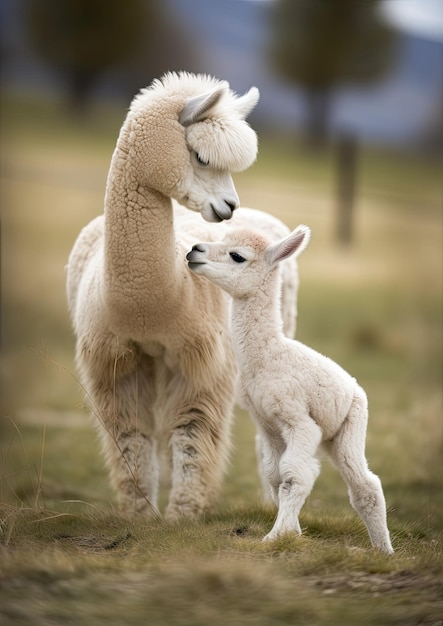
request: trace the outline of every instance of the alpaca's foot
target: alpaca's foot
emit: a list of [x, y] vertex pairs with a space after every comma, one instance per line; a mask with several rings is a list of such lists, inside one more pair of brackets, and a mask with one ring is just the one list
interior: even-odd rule
[[162, 518], [161, 514], [155, 505], [146, 498], [139, 498], [135, 499], [127, 498], [120, 499], [119, 510], [123, 515], [130, 517], [138, 516]]
[[203, 515], [207, 511], [203, 507], [195, 503], [189, 502], [183, 503], [170, 503], [167, 507], [165, 514], [165, 519], [171, 522], [179, 520], [184, 518], [194, 520], [198, 518]]

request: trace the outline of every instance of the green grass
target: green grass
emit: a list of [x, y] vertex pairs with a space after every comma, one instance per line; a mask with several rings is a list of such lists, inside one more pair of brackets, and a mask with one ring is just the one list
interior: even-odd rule
[[[140, 624], [190, 626], [232, 624], [260, 626], [291, 624], [410, 626], [440, 624], [443, 619], [443, 433], [441, 381], [442, 198], [438, 164], [414, 156], [361, 151], [353, 246], [345, 250], [334, 242], [335, 202], [333, 149], [319, 155], [305, 154], [300, 144], [262, 137], [258, 164], [235, 179], [242, 202], [277, 214], [292, 227], [303, 221], [313, 228], [312, 242], [300, 261], [299, 338], [344, 364], [367, 390], [370, 406], [367, 451], [371, 468], [381, 476], [389, 509], [389, 522], [396, 554], [389, 558], [370, 549], [366, 531], [350, 507], [344, 484], [327, 462], [301, 514], [302, 537], [285, 537], [270, 545], [260, 541], [273, 524], [275, 511], [263, 504], [255, 465], [254, 427], [246, 413], [237, 411], [233, 434], [234, 450], [221, 496], [213, 512], [200, 521], [168, 524], [160, 520], [130, 520], [117, 513], [91, 418], [87, 416], [73, 364], [73, 338], [65, 304], [64, 265], [78, 230], [102, 210], [107, 169], [124, 110], [93, 111], [87, 120], [71, 120], [57, 103], [6, 99], [3, 108], [2, 179], [2, 381], [0, 435], [0, 624]], [[162, 486], [162, 504], [167, 496], [167, 481]]]

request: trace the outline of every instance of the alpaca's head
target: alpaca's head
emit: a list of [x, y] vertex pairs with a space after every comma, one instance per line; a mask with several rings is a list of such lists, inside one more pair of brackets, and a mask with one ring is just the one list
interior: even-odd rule
[[128, 115], [129, 134], [125, 135], [125, 143], [133, 153], [137, 178], [140, 183], [173, 198], [191, 210], [200, 212], [206, 220], [215, 222], [231, 218], [234, 209], [238, 207], [239, 201], [230, 172], [244, 170], [254, 162], [257, 154], [257, 136], [245, 120], [258, 101], [259, 93], [255, 87], [239, 98], [231, 89], [227, 82], [217, 80], [208, 76], [185, 73], [169, 73], [141, 92], [134, 100]]
[[234, 298], [246, 298], [256, 293], [261, 287], [270, 273], [276, 271], [279, 263], [294, 254], [298, 256], [306, 247], [310, 238], [310, 228], [301, 224], [289, 235], [276, 243], [269, 240], [266, 236], [259, 232], [244, 228], [234, 230], [227, 234], [221, 242], [208, 242], [196, 244], [186, 256], [189, 268], [195, 273], [206, 277], [227, 292]]

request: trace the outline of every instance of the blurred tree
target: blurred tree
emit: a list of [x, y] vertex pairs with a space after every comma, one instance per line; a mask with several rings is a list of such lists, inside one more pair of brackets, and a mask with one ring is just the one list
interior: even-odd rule
[[338, 85], [349, 83], [369, 83], [380, 78], [389, 69], [393, 42], [393, 32], [380, 20], [376, 0], [276, 0], [273, 14], [273, 37], [271, 45], [271, 58], [275, 67], [286, 80], [297, 84], [305, 90], [307, 102], [307, 134], [312, 143], [322, 142], [327, 134], [331, 95]]
[[[112, 74], [112, 79], [121, 91], [125, 98], [133, 96], [140, 88], [148, 85], [153, 79], [168, 71], [176, 71], [185, 70], [197, 73], [206, 71], [206, 61], [203, 55], [198, 51], [198, 43], [193, 40], [189, 31], [185, 29], [182, 22], [177, 14], [171, 10], [172, 3], [164, 1], [159, 3], [155, 19], [155, 28], [149, 27], [146, 35], [142, 37], [133, 56], [120, 64], [118, 68]], [[145, 0], [149, 4], [153, 0]]]
[[140, 40], [154, 35], [158, 30], [159, 21], [158, 0], [132, 0], [124, 3], [119, 0], [28, 0], [26, 19], [30, 41], [39, 55], [51, 66], [55, 68], [66, 83], [71, 103], [77, 111], [83, 109], [97, 80], [105, 71], [118, 65], [135, 54]]

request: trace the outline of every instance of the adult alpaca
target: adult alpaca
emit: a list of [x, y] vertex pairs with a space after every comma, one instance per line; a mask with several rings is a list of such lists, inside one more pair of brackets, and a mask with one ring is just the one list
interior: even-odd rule
[[[260, 97], [256, 88], [238, 98], [225, 83], [206, 76], [170, 73], [134, 98], [121, 130], [111, 162], [106, 189], [104, 215], [98, 217], [82, 230], [70, 255], [67, 271], [68, 302], [76, 337], [76, 360], [80, 379], [98, 423], [103, 449], [123, 512], [149, 514], [156, 510], [159, 478], [159, 454], [162, 443], [170, 445], [172, 482], [166, 514], [169, 519], [185, 516], [193, 517], [206, 510], [219, 488], [227, 456], [236, 374], [236, 368], [228, 330], [227, 297], [222, 291], [186, 271], [185, 252], [197, 239], [217, 239], [227, 226], [210, 224], [230, 219], [236, 209], [232, 223], [241, 224], [252, 220], [281, 238], [288, 230], [271, 216], [238, 208], [238, 197], [229, 172], [247, 168], [256, 159], [257, 136], [244, 120]], [[286, 295], [289, 327], [295, 317], [294, 298]], [[296, 273], [292, 273], [287, 289], [294, 295]], [[197, 213], [193, 213], [174, 203], [174, 199]]]

